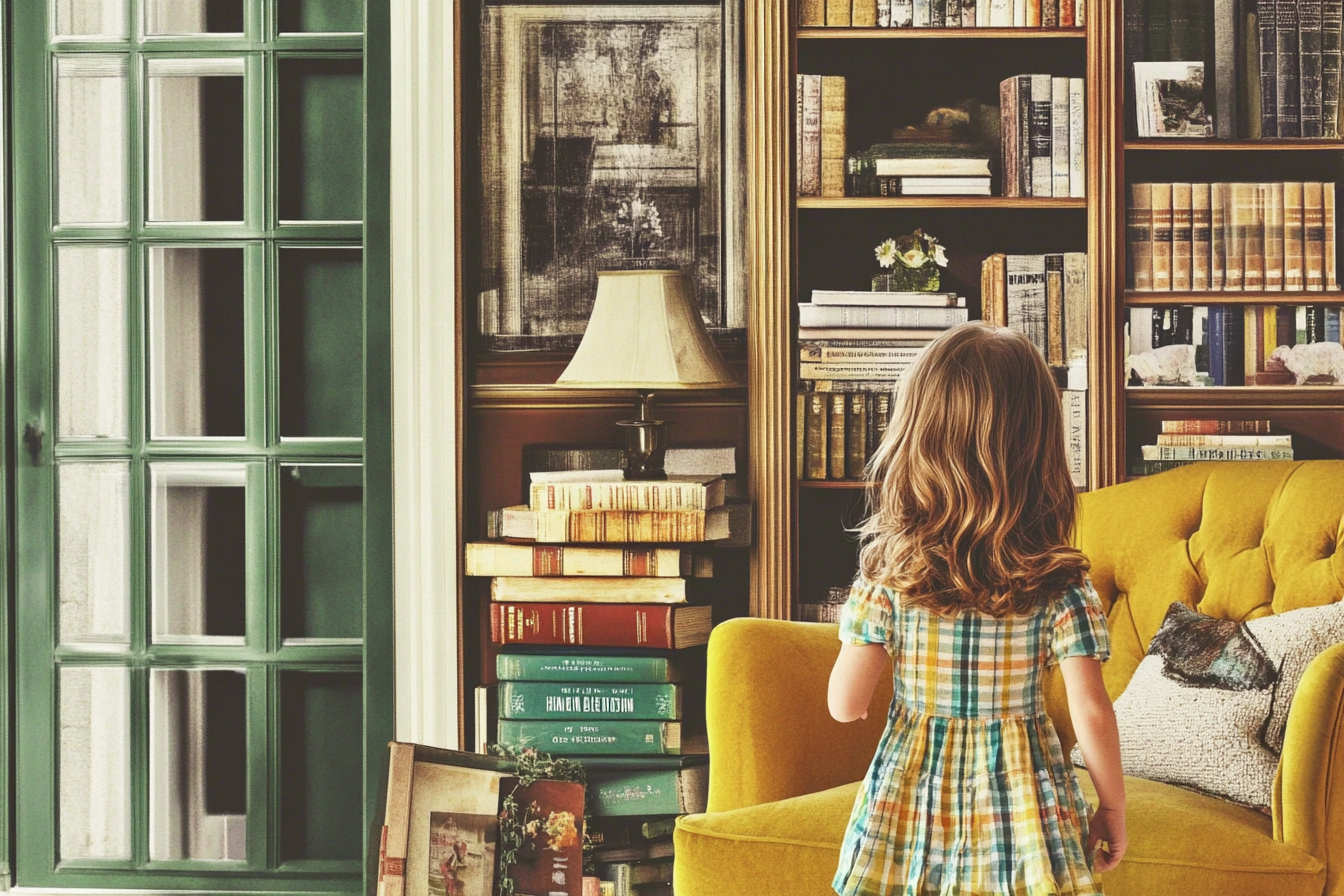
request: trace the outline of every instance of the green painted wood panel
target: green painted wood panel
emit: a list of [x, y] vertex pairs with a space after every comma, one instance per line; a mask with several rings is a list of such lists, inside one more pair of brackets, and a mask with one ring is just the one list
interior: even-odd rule
[[340, 248], [317, 249], [285, 247], [278, 251], [278, 275], [280, 434], [283, 438], [359, 436], [363, 435], [363, 366], [359, 361], [362, 355], [363, 309], [362, 251], [358, 249]]
[[277, 103], [279, 218], [285, 221], [330, 221], [362, 219], [364, 89], [362, 60], [346, 58], [319, 59], [288, 56], [280, 58], [277, 65]]
[[282, 33], [315, 32], [359, 33], [363, 31], [363, 0], [277, 0], [278, 30]]
[[[360, 467], [282, 466], [280, 519], [281, 593], [281, 633], [283, 638], [360, 638], [363, 631], [363, 492]], [[346, 472], [345, 481], [333, 472]]]
[[362, 682], [359, 673], [344, 673], [293, 671], [280, 674], [280, 707], [281, 711], [280, 860], [359, 860], [362, 849], [362, 797], [359, 784], [362, 777]]

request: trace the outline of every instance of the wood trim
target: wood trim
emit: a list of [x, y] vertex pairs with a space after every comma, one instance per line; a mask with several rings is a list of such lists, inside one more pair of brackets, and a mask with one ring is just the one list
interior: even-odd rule
[[391, 165], [394, 520], [396, 644], [396, 738], [442, 748], [459, 748], [462, 736], [462, 714], [467, 703], [461, 682], [460, 603], [461, 459], [463, 455], [461, 293], [456, 234], [460, 212], [458, 205], [457, 5], [431, 0], [392, 0], [392, 85]]
[[1087, 29], [1079, 28], [1056, 29], [1028, 28], [863, 28], [800, 28], [797, 33], [798, 39], [893, 39], [897, 40], [918, 39], [946, 40], [951, 39], [1043, 39], [1060, 38], [1084, 39]]
[[999, 196], [908, 196], [886, 197], [812, 197], [797, 198], [797, 208], [802, 209], [914, 208], [934, 209], [938, 208], [1035, 209], [1083, 209], [1089, 205], [1086, 198], [1007, 197]]
[[1232, 387], [1127, 387], [1125, 396], [1132, 408], [1147, 410], [1166, 410], [1186, 412], [1193, 410], [1206, 409], [1271, 412], [1286, 408], [1344, 409], [1344, 386], [1278, 386]]
[[790, 28], [791, 3], [745, 0], [746, 88], [747, 151], [750, 220], [749, 243], [752, 253], [748, 329], [749, 443], [748, 492], [755, 505], [758, 523], [751, 556], [751, 615], [768, 618], [789, 619], [793, 591], [792, 532], [793, 518], [791, 396], [792, 374], [789, 351], [792, 338], [792, 293], [790, 277], [793, 268], [791, 111], [794, 94]]
[[1344, 305], [1344, 291], [1282, 291], [1266, 292], [1262, 291], [1244, 292], [1144, 292], [1129, 290], [1124, 293], [1124, 303], [1128, 306], [1146, 306], [1232, 304], [1339, 305]]
[[1152, 139], [1132, 140], [1125, 143], [1125, 150], [1150, 151], [1266, 151], [1289, 150], [1318, 151], [1344, 151], [1344, 141], [1333, 139], [1272, 138], [1257, 140], [1204, 140]]
[[1125, 443], [1125, 394], [1120, 362], [1124, 352], [1119, 302], [1124, 285], [1124, 127], [1122, 27], [1119, 6], [1104, 0], [1087, 0], [1087, 100], [1088, 239], [1092, 314], [1089, 323], [1089, 417], [1090, 429], [1089, 484], [1094, 489], [1124, 481]]

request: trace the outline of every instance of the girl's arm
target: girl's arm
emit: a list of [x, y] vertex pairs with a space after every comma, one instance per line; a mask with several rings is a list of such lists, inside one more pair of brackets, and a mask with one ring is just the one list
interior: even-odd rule
[[877, 643], [859, 645], [843, 643], [829, 680], [828, 703], [830, 713], [837, 721], [846, 722], [867, 718], [867, 711], [878, 680], [887, 670], [888, 656], [885, 646]]
[[1071, 717], [1085, 764], [1099, 798], [1099, 806], [1091, 822], [1087, 846], [1089, 853], [1098, 842], [1105, 841], [1107, 846], [1096, 855], [1095, 867], [1098, 872], [1108, 871], [1118, 864], [1127, 846], [1125, 823], [1125, 797], [1118, 731], [1114, 712], [1103, 682], [1100, 662], [1092, 656], [1074, 656], [1062, 660], [1060, 664], [1065, 683]]

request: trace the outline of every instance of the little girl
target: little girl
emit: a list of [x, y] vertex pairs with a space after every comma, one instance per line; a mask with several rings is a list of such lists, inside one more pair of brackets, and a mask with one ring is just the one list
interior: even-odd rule
[[[1101, 893], [1091, 856], [1097, 844], [1096, 873], [1117, 866], [1125, 850], [1125, 799], [1115, 718], [1100, 674], [1110, 646], [1100, 602], [1086, 574], [1089, 562], [1069, 544], [1075, 517], [1075, 494], [1067, 465], [1059, 397], [1051, 372], [1032, 342], [1016, 331], [973, 323], [951, 330], [931, 344], [906, 375], [894, 420], [870, 465], [872, 515], [862, 525], [861, 571], [840, 619], [841, 649], [829, 682], [829, 709], [838, 722], [863, 718], [889, 653], [895, 662], [895, 693], [878, 750], [856, 798], [833, 885], [839, 895], [1072, 896]], [[1062, 670], [1071, 717], [1101, 804], [1092, 816], [1045, 708], [1042, 687], [1047, 669], [1058, 662]]]

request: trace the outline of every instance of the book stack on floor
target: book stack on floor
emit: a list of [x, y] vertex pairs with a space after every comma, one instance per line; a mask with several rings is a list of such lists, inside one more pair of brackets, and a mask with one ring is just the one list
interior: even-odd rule
[[848, 599], [852, 587], [848, 584], [830, 586], [820, 601], [800, 602], [798, 619], [804, 622], [839, 623], [841, 611]]
[[1151, 475], [1188, 464], [1205, 461], [1292, 460], [1294, 456], [1290, 434], [1274, 434], [1269, 420], [1163, 420], [1156, 444], [1141, 446], [1141, 456], [1135, 460], [1131, 470], [1131, 476]]
[[1073, 252], [1038, 255], [990, 255], [981, 265], [982, 318], [989, 324], [1012, 327], [1026, 334], [1047, 359], [1060, 386], [1070, 466], [1075, 485], [1081, 487], [1087, 484], [1088, 280], [1086, 253]]
[[1127, 288], [1138, 291], [1337, 291], [1335, 183], [1323, 182], [1237, 183], [1132, 183], [1126, 220]]
[[1124, 0], [1124, 40], [1128, 98], [1134, 98], [1134, 64], [1187, 60], [1203, 64], [1204, 103], [1212, 112], [1214, 135], [1220, 139], [1303, 138], [1333, 138], [1339, 135], [1341, 52], [1341, 28], [1344, 21], [1344, 5], [1318, 0], [1280, 0], [1261, 2], [1247, 0]]
[[1296, 386], [1297, 377], [1289, 371], [1278, 347], [1344, 342], [1344, 328], [1340, 327], [1344, 310], [1339, 306], [1315, 305], [1275, 305], [1219, 304], [1205, 306], [1185, 305], [1156, 308], [1132, 307], [1129, 314], [1128, 335], [1130, 355], [1171, 345], [1193, 345], [1198, 382], [1189, 385], [1224, 386]]
[[796, 78], [796, 144], [797, 188], [799, 196], [844, 197], [846, 190], [846, 79], [842, 76], [798, 74]]
[[888, 425], [896, 383], [923, 347], [947, 329], [967, 321], [966, 300], [952, 292], [854, 292], [814, 290], [811, 303], [799, 303], [799, 391], [796, 396], [797, 450], [796, 461], [799, 479], [858, 480]]
[[800, 0], [798, 7], [798, 23], [801, 28], [821, 27], [890, 28], [1065, 28], [1083, 27], [1085, 23], [1085, 0]]
[[952, 195], [992, 196], [991, 152], [969, 126], [959, 127], [924, 124], [897, 130], [890, 141], [874, 145], [845, 159], [845, 187], [850, 196]]
[[1007, 78], [1000, 83], [1000, 130], [1002, 169], [1002, 195], [1013, 197], [1082, 197], [1086, 196], [1085, 137], [1085, 84], [1082, 78], [1053, 77], [1047, 74], [1027, 74]]

